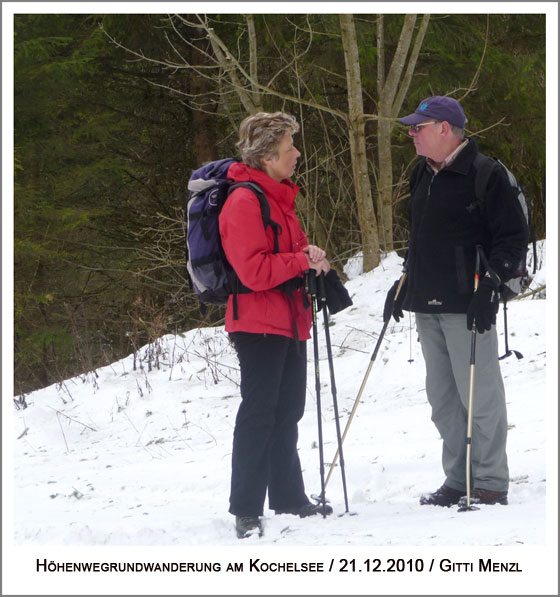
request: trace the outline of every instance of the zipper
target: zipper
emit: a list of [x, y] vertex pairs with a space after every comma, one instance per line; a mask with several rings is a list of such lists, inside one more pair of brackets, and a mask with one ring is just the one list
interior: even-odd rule
[[[410, 246], [415, 250], [411, 252], [412, 256], [415, 256], [417, 241], [423, 226], [424, 221], [431, 195], [431, 189], [436, 173], [432, 172], [427, 191], [426, 200], [421, 214], [419, 223], [414, 236], [414, 244]], [[411, 268], [407, 266], [409, 281], [409, 283], [412, 277], [412, 283], [409, 287], [411, 292], [410, 299], [410, 306], [414, 304], [417, 283], [414, 275], [410, 277]]]

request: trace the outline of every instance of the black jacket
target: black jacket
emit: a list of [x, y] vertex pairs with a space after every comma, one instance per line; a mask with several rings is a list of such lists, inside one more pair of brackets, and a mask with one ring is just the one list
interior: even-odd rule
[[410, 311], [426, 313], [465, 313], [473, 294], [476, 253], [476, 244], [482, 245], [489, 264], [504, 282], [511, 278], [527, 249], [528, 233], [526, 220], [516, 195], [503, 170], [498, 169], [490, 176], [484, 203], [475, 207], [475, 173], [473, 161], [478, 151], [475, 141], [470, 138], [468, 144], [450, 165], [435, 175], [423, 157], [416, 166], [411, 177], [411, 195], [409, 207], [410, 242], [406, 260], [407, 284], [403, 308]]

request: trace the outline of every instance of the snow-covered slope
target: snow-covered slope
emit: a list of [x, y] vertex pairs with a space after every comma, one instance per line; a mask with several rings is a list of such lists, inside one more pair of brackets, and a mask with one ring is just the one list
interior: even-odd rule
[[[508, 452], [511, 478], [509, 506], [482, 506], [478, 512], [460, 513], [454, 508], [419, 507], [419, 494], [436, 489], [442, 483], [441, 440], [431, 421], [424, 388], [424, 364], [411, 316], [389, 326], [346, 439], [344, 449], [350, 514], [345, 513], [340, 471], [337, 467], [325, 491], [335, 510], [334, 517], [305, 519], [265, 512], [265, 536], [241, 542], [235, 538], [232, 515], [227, 514], [232, 433], [239, 398], [237, 358], [222, 327], [193, 330], [181, 336], [169, 336], [112, 365], [25, 396], [27, 407], [9, 411], [3, 426], [10, 460], [3, 462], [13, 480], [13, 512], [5, 513], [5, 540], [23, 553], [39, 553], [49, 561], [60, 545], [79, 553], [83, 547], [104, 546], [121, 561], [136, 545], [146, 548], [140, 553], [157, 554], [157, 547], [181, 548], [172, 558], [189, 562], [196, 555], [208, 562], [224, 551], [234, 560], [251, 550], [274, 555], [270, 548], [290, 547], [280, 551], [282, 558], [309, 561], [328, 550], [338, 561], [365, 550], [369, 559], [380, 553], [420, 554], [427, 567], [430, 553], [449, 554], [462, 547], [460, 559], [476, 562], [484, 548], [515, 547], [517, 561], [543, 549], [551, 539], [547, 534], [555, 522], [556, 479], [551, 479], [546, 462], [555, 464], [555, 397], [547, 393], [546, 301], [538, 296], [508, 304], [509, 346], [525, 354], [521, 361], [512, 356], [501, 361], [507, 396], [509, 424]], [[359, 275], [359, 262], [347, 266], [353, 307], [329, 318], [342, 429], [348, 419], [382, 325], [381, 314], [387, 289], [400, 274], [401, 259], [391, 253], [374, 272]], [[308, 493], [320, 493], [317, 418], [312, 343], [308, 344], [309, 371], [307, 409], [300, 426], [299, 448]], [[321, 364], [322, 412], [325, 458], [329, 463], [336, 451], [336, 436], [322, 316], [319, 327]], [[357, 583], [348, 592], [376, 591], [361, 571], [347, 575]], [[328, 585], [328, 573], [316, 574], [318, 592], [336, 591], [337, 584]], [[196, 586], [200, 592], [218, 591], [207, 573], [208, 582]], [[38, 572], [32, 559], [33, 579], [52, 579], [48, 572]], [[544, 262], [532, 286], [546, 283]], [[239, 592], [268, 594], [266, 589], [244, 586]], [[499, 315], [500, 350], [504, 348], [503, 318]], [[132, 592], [151, 591], [149, 582]], [[237, 584], [226, 584], [225, 592], [236, 591]], [[281, 586], [270, 585], [268, 591], [282, 592]], [[510, 573], [507, 582], [522, 578]], [[427, 592], [437, 593], [437, 582]], [[68, 573], [59, 582], [71, 582]], [[400, 581], [405, 573], [392, 576]]]

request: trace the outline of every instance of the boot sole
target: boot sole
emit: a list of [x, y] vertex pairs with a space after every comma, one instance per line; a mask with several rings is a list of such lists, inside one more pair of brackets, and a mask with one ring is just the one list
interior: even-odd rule
[[[470, 498], [470, 504], [478, 506], [483, 505], [508, 505], [508, 499], [504, 498], [499, 500], [486, 502], [482, 501], [478, 498]], [[466, 496], [460, 500], [458, 504], [461, 507], [466, 507], [467, 503]]]

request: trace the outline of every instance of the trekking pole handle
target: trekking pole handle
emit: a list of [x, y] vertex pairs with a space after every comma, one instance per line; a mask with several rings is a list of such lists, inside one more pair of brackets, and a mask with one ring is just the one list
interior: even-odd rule
[[322, 271], [319, 276], [316, 276], [317, 288], [317, 298], [321, 303], [325, 303], [326, 301], [325, 275]]
[[311, 269], [306, 271], [307, 289], [309, 295], [313, 297], [317, 297], [317, 278], [315, 270]]
[[482, 246], [477, 244], [476, 249], [475, 274], [474, 275], [474, 291], [476, 292], [478, 288], [480, 280], [481, 262], [481, 254], [483, 254]]
[[486, 274], [491, 280], [497, 289], [501, 284], [501, 280], [498, 274], [490, 267], [482, 246], [483, 245], [476, 245], [475, 288], [475, 292], [479, 284], [476, 284], [476, 277], [478, 273], [478, 281], [480, 281], [481, 270], [481, 266], [486, 270]]

